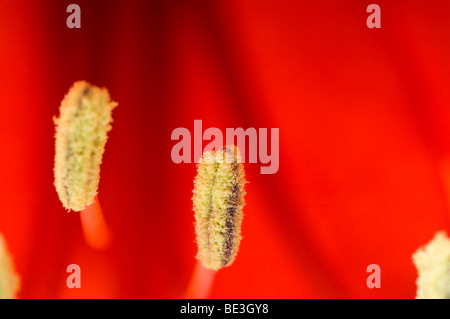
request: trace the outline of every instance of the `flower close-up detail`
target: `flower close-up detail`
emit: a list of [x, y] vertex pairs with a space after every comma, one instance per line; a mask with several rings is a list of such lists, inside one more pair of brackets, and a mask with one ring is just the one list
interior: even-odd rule
[[450, 42], [449, 1], [376, 1], [377, 7], [361, 1], [190, 0], [0, 1], [0, 297], [26, 299], [130, 298], [143, 299], [211, 298], [342, 299], [449, 298], [450, 186]]

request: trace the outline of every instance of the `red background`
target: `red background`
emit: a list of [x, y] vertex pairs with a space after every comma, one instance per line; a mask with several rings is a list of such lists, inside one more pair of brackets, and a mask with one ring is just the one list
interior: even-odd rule
[[[450, 135], [449, 44], [449, 1], [377, 1], [381, 8], [381, 30], [366, 27], [368, 1], [266, 1], [244, 0], [210, 1], [77, 1], [81, 8], [81, 29], [66, 28], [67, 6], [75, 1], [0, 1], [0, 226], [22, 279], [20, 298], [182, 298], [194, 267], [196, 250], [191, 197], [195, 172], [195, 164], [174, 164], [171, 159], [171, 130], [181, 126], [193, 131], [194, 118], [203, 120], [203, 128], [280, 128], [280, 169], [275, 175], [260, 175], [260, 164], [246, 164], [247, 192], [242, 232], [244, 237], [235, 264], [218, 272], [211, 294], [212, 298], [414, 298], [416, 274], [410, 255], [441, 229], [449, 231], [449, 208], [447, 200]], [[53, 185], [54, 127], [52, 120], [66, 91], [78, 79], [108, 88], [113, 99], [119, 103], [102, 165], [99, 198], [114, 237], [113, 245], [103, 253], [92, 250], [84, 243], [78, 213], [65, 213]], [[66, 288], [66, 266], [75, 263], [81, 266], [81, 289]], [[381, 267], [381, 289], [368, 289], [366, 266], [375, 263]]]

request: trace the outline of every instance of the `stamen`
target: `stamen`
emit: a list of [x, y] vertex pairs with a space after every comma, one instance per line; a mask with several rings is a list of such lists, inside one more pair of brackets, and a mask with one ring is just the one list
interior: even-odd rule
[[60, 108], [60, 117], [53, 119], [56, 125], [55, 162], [54, 171], [55, 179], [54, 184], [59, 197], [64, 207], [69, 211], [82, 211], [81, 218], [83, 229], [87, 242], [96, 247], [104, 248], [109, 241], [109, 232], [105, 224], [97, 196], [100, 176], [100, 167], [107, 139], [107, 133], [111, 130], [112, 116], [112, 110], [117, 106], [117, 102], [112, 102], [106, 88], [99, 88], [84, 81], [78, 81], [70, 89], [62, 101]]
[[418, 271], [417, 288], [417, 299], [450, 299], [450, 239], [444, 231], [438, 231], [434, 237], [426, 246], [419, 249], [413, 254], [413, 261]]
[[246, 180], [238, 149], [234, 146], [227, 146], [216, 151], [205, 152], [197, 167], [197, 175], [194, 182], [193, 203], [195, 214], [195, 225], [198, 248], [197, 258], [201, 261], [204, 267], [215, 270], [231, 265], [236, 257], [241, 238], [241, 226], [243, 215], [242, 210], [245, 203], [244, 198], [245, 193], [244, 186]]
[[13, 299], [17, 298], [17, 294], [19, 290], [20, 286], [20, 280], [19, 276], [15, 271], [12, 257], [6, 246], [6, 243], [1, 233], [0, 235], [0, 299]]

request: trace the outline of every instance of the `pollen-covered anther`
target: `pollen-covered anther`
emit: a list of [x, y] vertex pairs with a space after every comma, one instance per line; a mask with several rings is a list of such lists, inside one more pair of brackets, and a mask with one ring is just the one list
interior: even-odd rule
[[435, 234], [433, 239], [424, 247], [418, 249], [413, 255], [413, 261], [418, 271], [416, 299], [450, 299], [450, 239], [444, 231], [440, 231]]
[[227, 146], [216, 151], [212, 150], [204, 153], [197, 166], [197, 175], [194, 181], [193, 202], [195, 217], [195, 226], [198, 249], [197, 257], [206, 268], [217, 270], [232, 264], [237, 254], [241, 238], [241, 227], [243, 215], [244, 197], [245, 193], [244, 186], [246, 182], [243, 166], [237, 146]]
[[13, 299], [17, 298], [17, 294], [19, 290], [20, 286], [20, 280], [19, 275], [15, 272], [14, 268], [13, 259], [11, 255], [6, 246], [6, 243], [3, 236], [0, 233], [0, 299]]
[[54, 184], [63, 206], [68, 210], [81, 211], [87, 206], [93, 203], [95, 196], [97, 195], [100, 175], [100, 168], [107, 138], [107, 133], [111, 130], [112, 116], [112, 110], [117, 106], [117, 102], [112, 102], [106, 88], [100, 88], [83, 81], [77, 81], [70, 89], [62, 101], [59, 118], [54, 118], [56, 130], [54, 177]]

